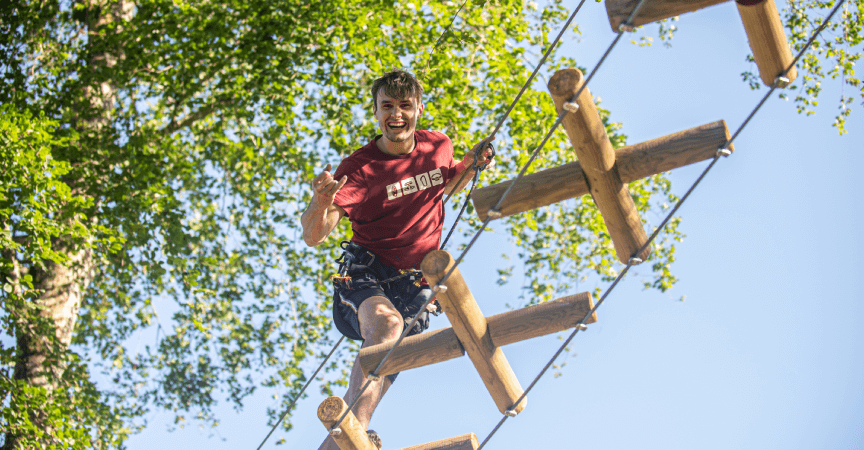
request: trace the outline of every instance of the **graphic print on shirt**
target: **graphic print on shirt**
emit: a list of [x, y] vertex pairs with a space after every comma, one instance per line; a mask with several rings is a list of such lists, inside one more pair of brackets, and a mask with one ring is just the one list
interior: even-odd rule
[[387, 186], [388, 200], [393, 200], [403, 196], [415, 193], [419, 191], [424, 190], [432, 186], [443, 184], [444, 178], [440, 168], [437, 168], [433, 170], [413, 177], [406, 178], [399, 182], [391, 184]]

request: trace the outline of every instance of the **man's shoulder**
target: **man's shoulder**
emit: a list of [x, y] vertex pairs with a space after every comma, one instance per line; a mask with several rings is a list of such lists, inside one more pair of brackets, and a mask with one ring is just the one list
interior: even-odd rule
[[445, 143], [450, 144], [450, 138], [446, 135], [438, 131], [430, 130], [418, 130], [414, 133], [421, 137], [421, 139], [434, 143]]

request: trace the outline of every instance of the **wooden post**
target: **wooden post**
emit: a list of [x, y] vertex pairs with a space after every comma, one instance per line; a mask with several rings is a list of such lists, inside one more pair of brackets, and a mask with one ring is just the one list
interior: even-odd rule
[[[774, 0], [736, 0], [737, 7], [742, 20], [755, 61], [759, 70], [761, 79], [766, 86], [772, 86], [775, 80], [793, 62], [793, 56]], [[793, 66], [785, 76], [789, 79], [790, 83], [797, 77], [797, 69]], [[784, 83], [778, 87], [786, 87], [789, 83]]]
[[[593, 308], [593, 300], [590, 293], [582, 293], [513, 311], [507, 312], [486, 318], [493, 346], [500, 347], [513, 343], [558, 332], [572, 328]], [[387, 360], [379, 372], [382, 376], [453, 359], [464, 355], [465, 351], [456, 334], [451, 327], [405, 338]], [[377, 367], [380, 362], [392, 347], [393, 343], [386, 343], [367, 347], [360, 350], [359, 360], [364, 376]], [[596, 322], [597, 318], [595, 313], [583, 323], [588, 324]]]
[[400, 449], [401, 450], [477, 450], [479, 446], [478, 439], [474, 433], [471, 433], [459, 436], [411, 447]]
[[[523, 391], [502, 350], [492, 343], [486, 320], [457, 268], [453, 272], [445, 283], [447, 287], [446, 292], [440, 292], [437, 296], [457, 336], [493, 398], [500, 412], [504, 413], [509, 410], [519, 413], [523, 410], [527, 402], [527, 398], [516, 404]], [[425, 278], [433, 285], [437, 284], [454, 265], [455, 261], [447, 251], [437, 250], [427, 254], [422, 263], [421, 268]]]
[[[727, 142], [731, 136], [725, 122], [721, 120], [677, 133], [616, 150], [616, 163], [621, 180], [627, 183], [691, 164], [713, 158], [717, 150]], [[523, 176], [514, 187], [501, 207], [502, 216], [509, 216], [590, 193], [579, 161]], [[477, 189], [471, 196], [478, 215], [482, 220], [486, 220], [488, 212], [498, 201], [511, 182], [507, 181]], [[734, 145], [729, 149], [734, 151]]]
[[[588, 89], [583, 89], [576, 102], [578, 109], [565, 115], [563, 125], [578, 157], [590, 192], [601, 213], [610, 236], [615, 246], [619, 260], [625, 263], [634, 256], [646, 261], [650, 253], [650, 247], [636, 254], [647, 241], [647, 236], [634, 202], [615, 165], [615, 152], [609, 139], [592, 97]], [[565, 104], [577, 92], [584, 82], [583, 74], [577, 69], [560, 70], [550, 79], [548, 87], [560, 115]]]
[[[352, 412], [350, 411], [338, 428], [342, 431], [337, 435], [333, 436], [336, 443], [341, 450], [377, 450], [375, 446], [369, 439], [365, 429], [360, 424]], [[343, 398], [332, 396], [323, 401], [319, 407], [317, 413], [319, 418], [324, 426], [329, 430], [344, 413], [348, 407]]]
[[[643, 7], [631, 25], [639, 26], [712, 6], [730, 0], [649, 0]], [[606, 8], [610, 23], [614, 32], [618, 33], [620, 24], [628, 18], [637, 4], [639, 0], [606, 0]]]

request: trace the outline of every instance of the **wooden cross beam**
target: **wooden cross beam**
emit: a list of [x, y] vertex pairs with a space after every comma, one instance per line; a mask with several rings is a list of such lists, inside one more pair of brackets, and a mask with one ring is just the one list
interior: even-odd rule
[[[776, 5], [774, 0], [735, 0], [762, 80], [768, 86], [772, 86], [777, 78], [791, 63], [793, 58]], [[632, 26], [639, 26], [722, 3], [729, 0], [649, 0], [640, 11]], [[607, 14], [613, 30], [617, 33], [621, 25], [628, 17], [640, 0], [606, 0]], [[794, 67], [784, 76], [790, 81], [782, 81], [777, 87], [785, 87], [797, 77], [797, 71]]]
[[[370, 441], [365, 429], [361, 425], [352, 412], [348, 412], [347, 416], [340, 425], [337, 433], [330, 433], [340, 450], [377, 450], [376, 446]], [[319, 419], [325, 427], [329, 430], [349, 407], [341, 397], [331, 396], [323, 401], [319, 406], [317, 412]]]
[[[594, 306], [591, 294], [586, 292], [517, 310], [507, 312], [486, 318], [490, 338], [493, 346], [499, 347], [533, 338], [547, 335], [573, 328], [587, 315]], [[465, 350], [452, 327], [432, 331], [405, 338], [393, 352], [379, 371], [382, 376], [437, 363], [460, 357], [465, 354]], [[364, 377], [375, 369], [392, 347], [394, 343], [385, 343], [361, 349], [359, 360]], [[586, 319], [585, 324], [595, 323], [597, 318], [595, 313]]]
[[447, 251], [438, 250], [428, 253], [421, 264], [422, 272], [430, 284], [437, 285], [449, 270], [454, 269], [444, 285], [448, 288], [436, 294], [456, 334], [502, 414], [517, 414], [523, 410], [527, 403], [527, 396], [517, 403], [524, 392], [520, 385], [501, 348], [494, 345], [489, 334], [487, 323], [458, 269], [452, 256]]
[[[731, 138], [726, 122], [721, 120], [677, 133], [616, 150], [615, 156], [617, 169], [622, 181], [628, 183], [660, 173], [713, 158], [719, 148]], [[579, 161], [527, 175], [517, 182], [500, 208], [502, 217], [513, 215], [590, 193], [581, 164]], [[508, 180], [500, 183], [477, 189], [472, 195], [475, 209], [482, 220], [486, 219], [489, 211], [499, 200], [512, 181]], [[734, 152], [734, 145], [728, 149]]]
[[411, 447], [400, 449], [401, 450], [477, 450], [479, 446], [479, 441], [474, 433], [471, 433], [459, 436]]

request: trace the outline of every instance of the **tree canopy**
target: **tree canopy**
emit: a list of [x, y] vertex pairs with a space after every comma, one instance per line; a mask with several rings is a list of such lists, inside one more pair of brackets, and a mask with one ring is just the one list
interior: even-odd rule
[[[282, 398], [271, 419], [295, 396], [310, 374], [309, 365], [331, 347], [330, 282], [337, 245], [307, 248], [300, 237], [299, 215], [310, 198], [309, 182], [324, 165], [337, 162], [376, 135], [369, 90], [372, 79], [399, 66], [415, 73], [424, 85], [426, 110], [420, 126], [445, 132], [452, 138], [458, 156], [485, 137], [519, 90], [568, 12], [562, 2], [468, 1], [451, 28], [447, 27], [462, 2], [424, 3], [380, 1], [225, 0], [193, 2], [158, 0], [15, 1], [0, 12], [2, 84], [0, 118], [0, 253], [0, 324], [15, 344], [0, 349], [0, 424], [6, 432], [4, 448], [114, 448], [143, 425], [142, 413], [152, 408], [173, 410], [179, 424], [193, 419], [216, 425], [212, 407], [223, 400], [242, 408], [244, 398], [261, 388], [275, 388]], [[575, 288], [574, 280], [615, 277], [615, 254], [600, 216], [590, 199], [577, 199], [504, 219], [526, 277], [522, 289], [526, 302], [543, 302]], [[491, 184], [509, 177], [525, 163], [547, 129], [555, 108], [541, 86], [534, 86], [516, 107], [498, 137], [499, 160], [483, 181]], [[809, 55], [801, 105], [814, 107], [820, 80], [834, 75], [859, 88], [853, 69], [861, 25], [859, 0], [840, 26], [844, 39], [825, 41]], [[676, 282], [670, 268], [679, 234], [676, 219], [656, 243], [647, 287], [666, 290]], [[630, 184], [639, 211], [662, 210], [675, 200], [665, 175]], [[786, 19], [795, 45], [818, 23], [817, 13], [834, 2], [792, 2]], [[573, 161], [571, 146], [560, 130], [532, 170]], [[356, 348], [349, 345], [329, 367], [320, 389], [344, 386], [346, 366]], [[614, 145], [624, 146], [626, 137], [601, 109]], [[543, 73], [577, 64], [554, 53]], [[345, 220], [329, 242], [334, 243], [350, 234]], [[509, 282], [517, 264], [500, 268], [501, 283]], [[843, 62], [833, 71], [820, 68], [825, 60]], [[140, 343], [140, 335], [155, 332], [155, 344]], [[481, 226], [476, 218], [467, 220], [466, 234]], [[95, 383], [93, 373], [112, 382]]]

